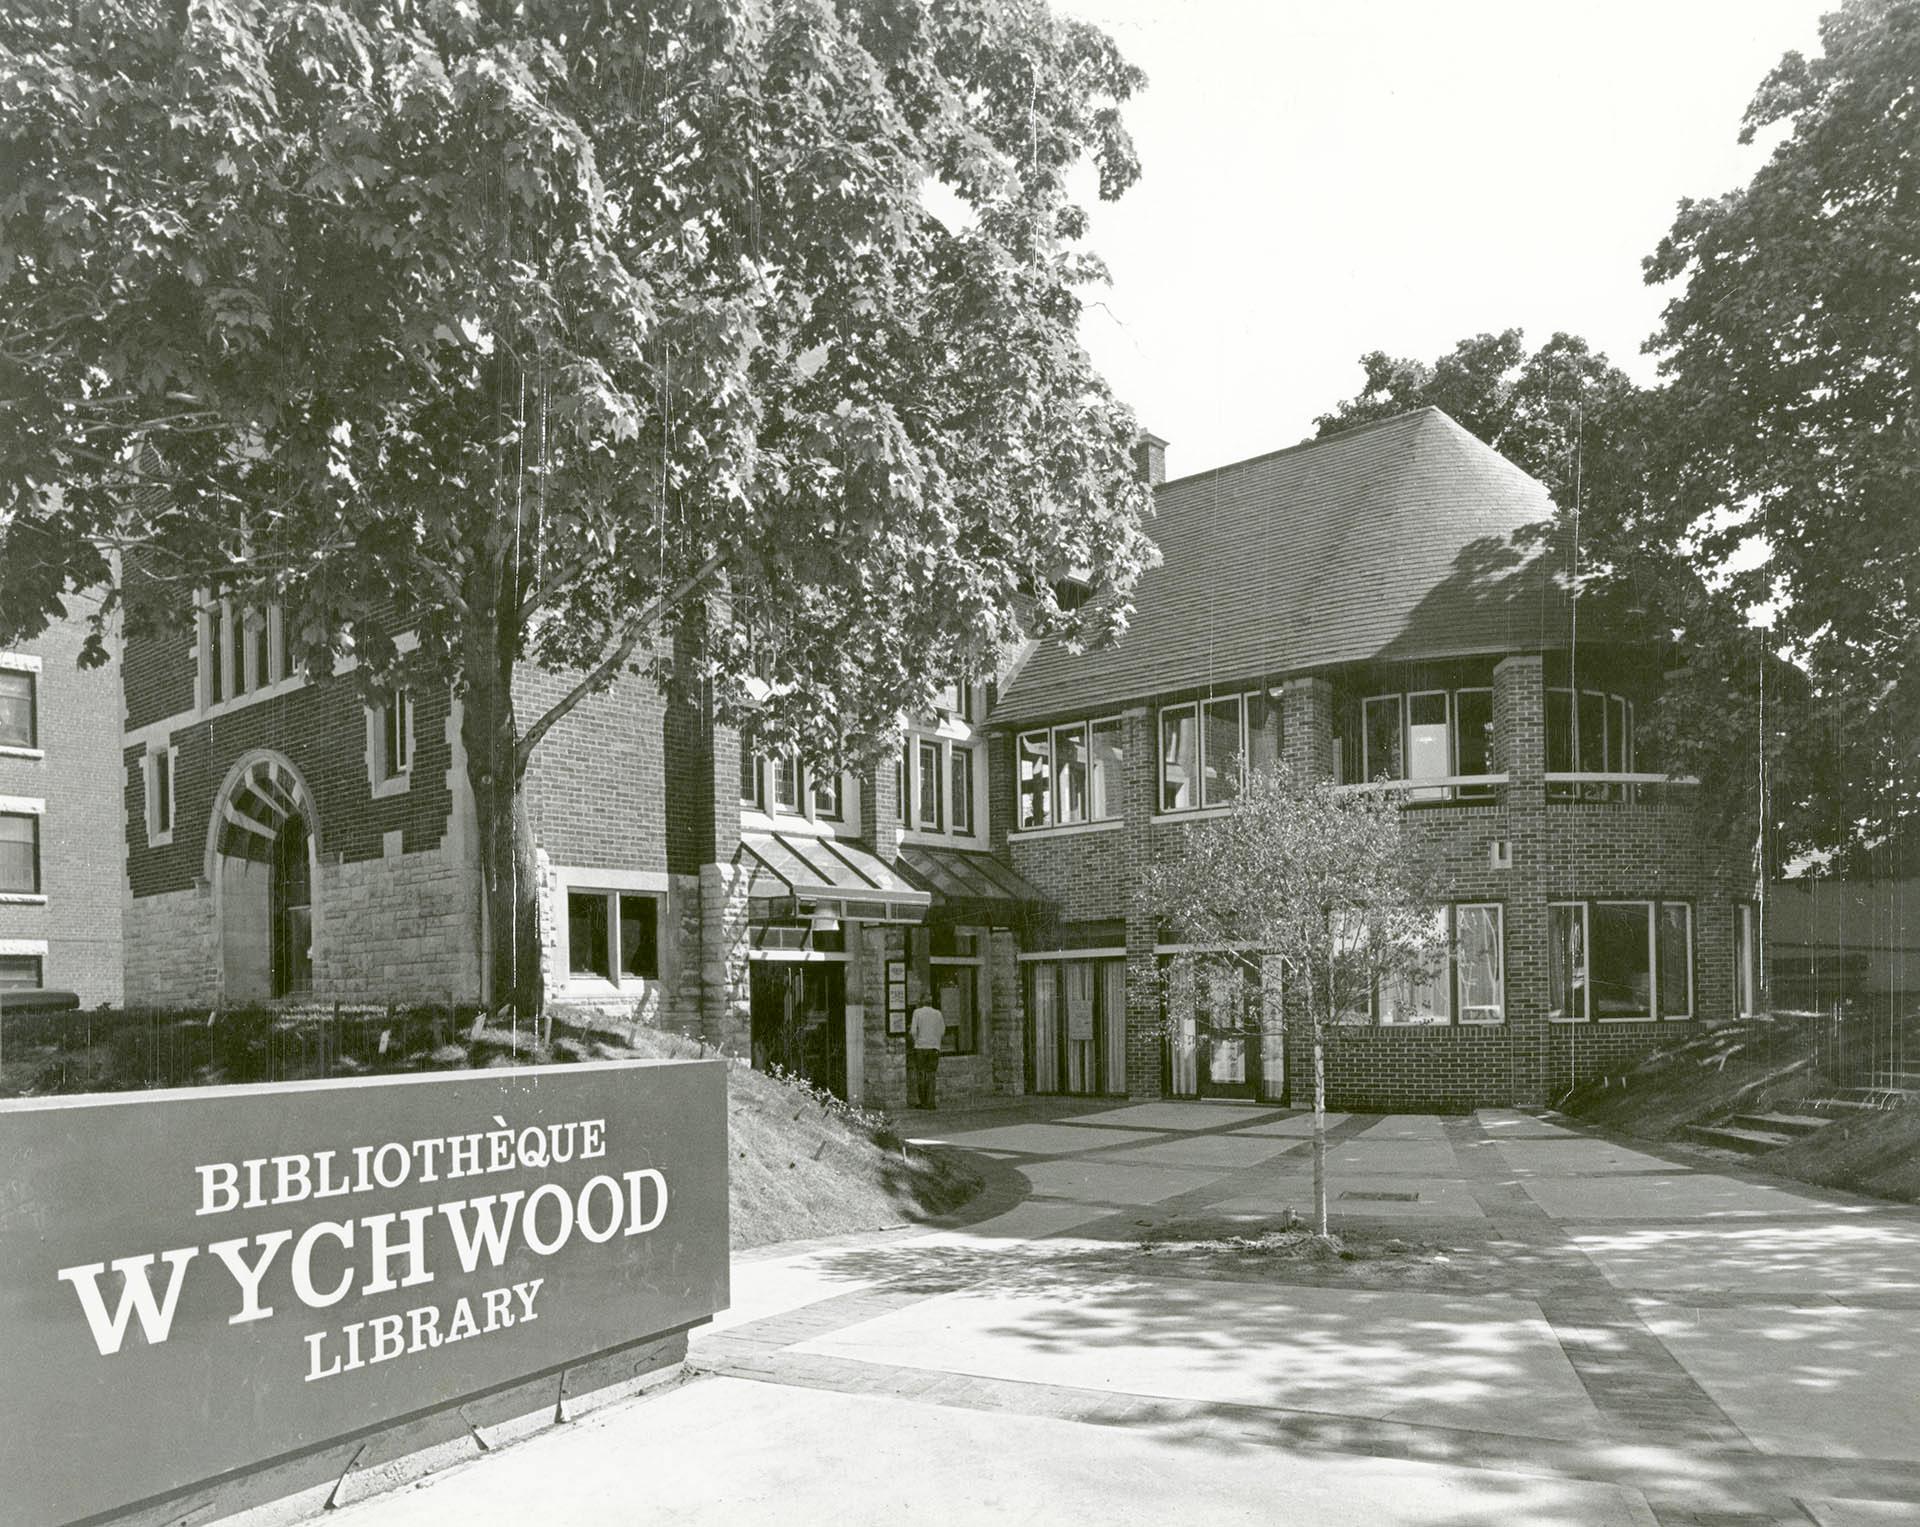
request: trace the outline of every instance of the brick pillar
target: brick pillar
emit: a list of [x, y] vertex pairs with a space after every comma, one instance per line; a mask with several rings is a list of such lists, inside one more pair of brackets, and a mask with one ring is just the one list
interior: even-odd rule
[[1165, 1041], [1159, 1004], [1146, 997], [1153, 989], [1158, 929], [1141, 908], [1135, 895], [1152, 861], [1152, 817], [1158, 805], [1157, 751], [1153, 713], [1143, 706], [1124, 712], [1125, 783], [1121, 834], [1125, 845], [1125, 916], [1128, 971], [1127, 1066], [1128, 1095], [1134, 1098], [1157, 1098], [1163, 1095]]
[[893, 758], [882, 757], [862, 781], [860, 815], [860, 837], [884, 863], [892, 864], [898, 857], [900, 841], [899, 803], [894, 760], [900, 755], [897, 747]]
[[1009, 730], [987, 729], [985, 736], [988, 766], [988, 838], [990, 851], [1004, 862], [1011, 862], [1007, 836], [1017, 821], [1018, 805], [1014, 759], [1015, 737]]
[[1511, 1051], [1513, 1101], [1543, 1103], [1547, 1100], [1549, 1050], [1555, 1035], [1546, 1018], [1548, 991], [1546, 880], [1549, 868], [1544, 778], [1545, 754], [1545, 701], [1542, 658], [1516, 655], [1502, 660], [1495, 668], [1493, 702], [1493, 767], [1509, 777], [1501, 792], [1513, 868], [1501, 872], [1506, 881], [1505, 906], [1507, 1032]]
[[1296, 773], [1312, 778], [1330, 777], [1333, 770], [1332, 686], [1326, 679], [1317, 677], [1289, 679], [1284, 686], [1282, 700], [1283, 732], [1283, 758]]

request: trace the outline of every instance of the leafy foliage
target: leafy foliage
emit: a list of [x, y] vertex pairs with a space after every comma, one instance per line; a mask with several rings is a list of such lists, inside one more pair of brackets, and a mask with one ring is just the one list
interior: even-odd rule
[[1733, 576], [1735, 600], [1771, 609], [1776, 641], [1805, 672], [1817, 704], [1805, 730], [1818, 817], [1797, 832], [1897, 872], [1920, 852], [1920, 614], [1913, 597], [1920, 561], [1913, 506], [1920, 455], [1915, 336], [1920, 330], [1920, 145], [1920, 5], [1911, 0], [1852, 0], [1822, 19], [1822, 56], [1788, 54], [1761, 85], [1744, 119], [1742, 142], [1772, 128], [1786, 133], [1749, 185], [1714, 199], [1686, 202], [1645, 269], [1649, 283], [1681, 283], [1652, 342], [1668, 382], [1662, 402], [1675, 443], [1668, 488], [1654, 508], [1661, 533], [1694, 538], [1700, 560], [1722, 563], [1752, 536], [1764, 538], [1766, 560]]
[[[322, 673], [350, 631], [364, 682], [443, 682], [460, 692], [490, 884], [504, 883], [510, 814], [530, 752], [569, 708], [631, 666], [706, 692], [763, 742], [834, 762], [873, 751], [945, 681], [984, 668], [1015, 634], [1017, 605], [1035, 628], [1097, 641], [1124, 626], [1131, 584], [1150, 554], [1130, 452], [1136, 429], [1076, 343], [1081, 286], [1101, 276], [1066, 178], [1090, 158], [1103, 196], [1121, 194], [1139, 171], [1118, 108], [1143, 81], [1100, 32], [1028, 0], [558, 0], [532, 7], [416, 0], [112, 0], [80, 6], [26, 3], [0, 12], [0, 639], [36, 629], [74, 589], [113, 581], [112, 548], [128, 552], [117, 597], [132, 628], [171, 626], [199, 588], [283, 601], [297, 654]], [[516, 715], [511, 676], [527, 660], [579, 678], [543, 715]], [[1050, 581], [1063, 566], [1088, 569], [1098, 595], [1071, 613], [1054, 605]], [[950, 227], [928, 209], [935, 183], [963, 210]]]

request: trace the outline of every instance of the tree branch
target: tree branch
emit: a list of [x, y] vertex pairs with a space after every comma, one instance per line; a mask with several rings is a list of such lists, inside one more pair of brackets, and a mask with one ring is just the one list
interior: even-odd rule
[[673, 590], [647, 605], [632, 618], [614, 647], [541, 717], [529, 727], [515, 747], [516, 772], [524, 769], [534, 749], [549, 731], [588, 696], [609, 682], [640, 642], [648, 627], [701, 589], [722, 566], [722, 557], [716, 553]]

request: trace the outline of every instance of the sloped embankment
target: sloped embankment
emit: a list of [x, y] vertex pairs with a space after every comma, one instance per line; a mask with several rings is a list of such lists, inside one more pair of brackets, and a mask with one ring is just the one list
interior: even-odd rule
[[1885, 1051], [1920, 1055], [1920, 1014], [1906, 1017], [1903, 1047], [1887, 1020], [1784, 1013], [1713, 1026], [1650, 1054], [1632, 1070], [1584, 1084], [1560, 1102], [1565, 1111], [1590, 1122], [1649, 1140], [1669, 1141], [1691, 1126], [1747, 1115], [1782, 1114], [1832, 1121], [1783, 1147], [1748, 1159], [1758, 1169], [1803, 1181], [1901, 1201], [1920, 1202], [1920, 1101], [1898, 1102], [1896, 1094], [1879, 1094], [1883, 1107], [1844, 1107], [1831, 1100], [1859, 1093]]
[[[217, 1014], [97, 1011], [14, 1016], [0, 1023], [0, 1096], [59, 1095], [601, 1060], [710, 1057], [714, 1050], [666, 1031], [603, 1022], [587, 1015], [558, 1016], [540, 1028], [499, 1026], [444, 1007], [429, 1009], [249, 1009]], [[981, 1187], [979, 1175], [958, 1154], [909, 1147], [877, 1115], [864, 1113], [802, 1084], [769, 1076], [734, 1061], [728, 1071], [731, 1230], [734, 1248], [910, 1224], [958, 1208]]]

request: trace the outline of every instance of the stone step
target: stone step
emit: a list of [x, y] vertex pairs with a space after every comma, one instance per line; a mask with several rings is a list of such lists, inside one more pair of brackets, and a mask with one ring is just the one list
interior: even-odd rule
[[1735, 1115], [1731, 1122], [1737, 1127], [1798, 1137], [1814, 1133], [1834, 1123], [1833, 1117], [1795, 1113], [1769, 1112]]
[[1749, 1154], [1760, 1154], [1788, 1144], [1793, 1137], [1777, 1131], [1746, 1128], [1730, 1125], [1689, 1125], [1682, 1133], [1693, 1142]]

